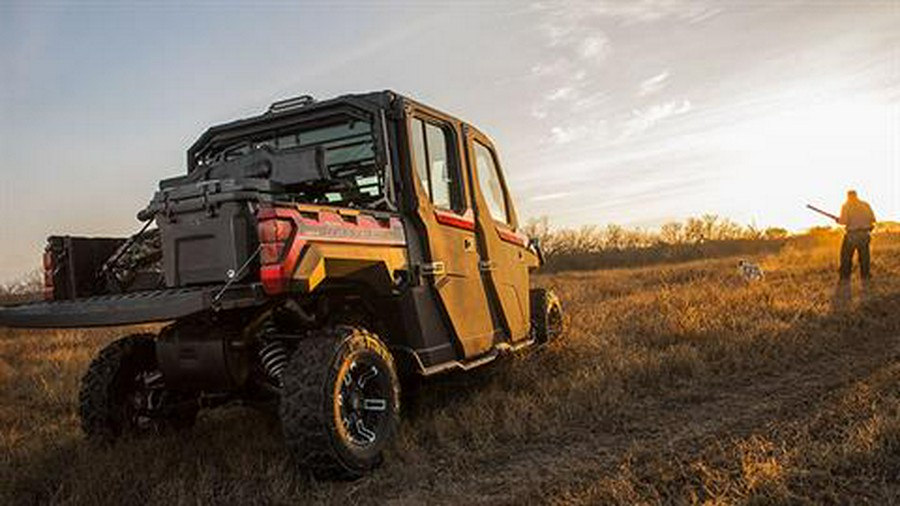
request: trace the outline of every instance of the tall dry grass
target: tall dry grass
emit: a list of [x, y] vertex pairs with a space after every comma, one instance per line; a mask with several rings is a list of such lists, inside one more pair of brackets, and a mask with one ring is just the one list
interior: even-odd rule
[[277, 424], [263, 414], [238, 406], [205, 413], [191, 434], [128, 442], [111, 448], [92, 448], [82, 440], [74, 410], [78, 379], [95, 351], [127, 329], [80, 331], [0, 331], [0, 504], [184, 504], [381, 503], [412, 504], [542, 503], [559, 504], [806, 504], [888, 503], [900, 501], [900, 258], [900, 236], [885, 234], [874, 239], [875, 280], [864, 293], [855, 281], [851, 295], [836, 289], [836, 238], [827, 236], [791, 242], [775, 255], [755, 257], [768, 273], [765, 282], [747, 284], [736, 275], [736, 257], [659, 267], [541, 275], [535, 281], [558, 290], [567, 310], [568, 335], [538, 352], [517, 355], [472, 373], [447, 375], [427, 382], [406, 408], [401, 432], [383, 467], [371, 476], [352, 483], [319, 483], [293, 471], [279, 441]]

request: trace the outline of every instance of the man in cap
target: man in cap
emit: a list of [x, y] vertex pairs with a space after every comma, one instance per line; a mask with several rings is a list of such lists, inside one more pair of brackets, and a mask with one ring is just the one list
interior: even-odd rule
[[852, 269], [852, 261], [854, 253], [858, 254], [861, 278], [866, 282], [870, 277], [870, 234], [876, 221], [873, 211], [868, 203], [859, 199], [856, 190], [848, 190], [847, 199], [842, 207], [840, 215], [836, 221], [845, 227], [846, 231], [842, 243], [840, 257], [840, 280], [849, 281]]

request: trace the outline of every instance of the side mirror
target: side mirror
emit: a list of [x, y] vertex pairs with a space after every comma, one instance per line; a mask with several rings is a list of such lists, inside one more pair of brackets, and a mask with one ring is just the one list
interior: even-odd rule
[[538, 258], [539, 263], [542, 267], [545, 263], [545, 258], [541, 247], [541, 243], [540, 238], [536, 237], [529, 237], [529, 243], [528, 245], [529, 249], [533, 251]]

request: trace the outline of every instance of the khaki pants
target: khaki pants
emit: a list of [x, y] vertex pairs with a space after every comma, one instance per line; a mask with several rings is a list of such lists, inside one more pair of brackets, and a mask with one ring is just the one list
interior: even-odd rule
[[866, 280], [870, 278], [870, 233], [864, 230], [862, 231], [848, 231], [845, 235], [841, 246], [840, 263], [840, 278], [843, 280], [849, 280], [851, 275], [853, 255], [857, 252], [860, 268], [860, 272], [862, 279]]

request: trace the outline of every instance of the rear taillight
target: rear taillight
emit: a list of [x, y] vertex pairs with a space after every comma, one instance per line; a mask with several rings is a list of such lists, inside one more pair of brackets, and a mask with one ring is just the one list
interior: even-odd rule
[[43, 269], [44, 279], [43, 296], [44, 300], [53, 300], [54, 296], [54, 286], [55, 264], [54, 256], [52, 250], [48, 247], [43, 254]]
[[260, 260], [261, 266], [260, 279], [266, 292], [270, 294], [282, 293], [286, 289], [288, 273], [286, 273], [282, 263], [285, 250], [288, 246], [294, 226], [292, 221], [275, 217], [271, 212], [262, 212], [259, 214], [258, 233], [260, 245]]
[[259, 234], [260, 243], [267, 243], [284, 242], [289, 238], [292, 231], [293, 225], [290, 220], [277, 219], [268, 219], [259, 222], [258, 230]]
[[262, 265], [267, 265], [278, 264], [282, 256], [284, 249], [284, 243], [261, 243], [260, 260]]

